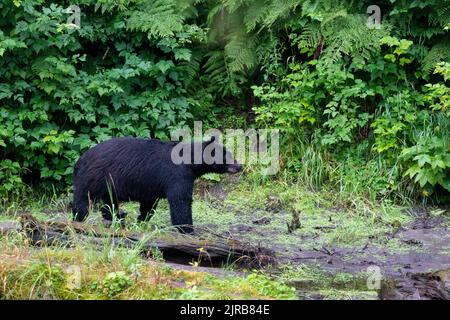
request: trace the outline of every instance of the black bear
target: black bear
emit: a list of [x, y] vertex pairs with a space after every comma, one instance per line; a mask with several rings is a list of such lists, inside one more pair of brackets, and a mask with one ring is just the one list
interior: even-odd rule
[[112, 211], [116, 212], [119, 219], [124, 218], [124, 213], [117, 210], [119, 202], [134, 201], [140, 202], [140, 214], [137, 220], [144, 221], [150, 218], [153, 213], [160, 198], [167, 198], [170, 206], [171, 221], [181, 232], [192, 233], [192, 198], [194, 179], [206, 173], [235, 173], [242, 170], [242, 165], [235, 160], [229, 151], [213, 137], [207, 142], [165, 142], [154, 139], [127, 138], [116, 138], [100, 143], [83, 154], [77, 162], [74, 169], [74, 189], [73, 216], [76, 221], [82, 221], [87, 217], [90, 201], [102, 201], [104, 205], [101, 210], [104, 219], [112, 221]]

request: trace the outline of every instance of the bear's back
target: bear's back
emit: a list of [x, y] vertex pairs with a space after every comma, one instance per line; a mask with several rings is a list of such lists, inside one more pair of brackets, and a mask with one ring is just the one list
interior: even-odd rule
[[125, 166], [139, 166], [145, 163], [151, 162], [166, 161], [170, 156], [172, 148], [177, 143], [171, 142], [166, 142], [155, 139], [151, 139], [127, 137], [122, 137], [111, 139], [100, 143], [90, 149], [83, 154], [75, 165], [74, 176], [84, 167], [110, 168], [120, 165], [120, 167]]

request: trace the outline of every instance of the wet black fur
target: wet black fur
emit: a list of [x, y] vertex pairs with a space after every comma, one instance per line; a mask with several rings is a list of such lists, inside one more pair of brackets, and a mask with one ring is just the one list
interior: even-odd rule
[[[117, 210], [119, 202], [134, 201], [140, 202], [140, 213], [138, 220], [143, 221], [149, 219], [154, 212], [159, 199], [167, 197], [169, 204], [172, 224], [176, 226], [183, 225], [180, 230], [186, 232], [192, 232], [192, 196], [194, 180], [203, 174], [210, 172], [224, 173], [229, 171], [236, 172], [241, 170], [242, 166], [235, 161], [231, 164], [174, 164], [171, 159], [172, 148], [178, 143], [174, 142], [165, 142], [154, 139], [126, 138], [115, 138], [99, 144], [84, 153], [75, 165], [74, 174], [74, 190], [73, 213], [75, 221], [83, 221], [87, 217], [90, 201], [100, 201], [105, 204], [101, 209], [103, 217], [108, 220], [112, 220], [111, 208], [115, 208], [118, 218], [123, 218], [122, 212]], [[195, 142], [201, 145], [202, 150], [211, 143], [217, 143], [212, 139], [207, 142]], [[229, 157], [230, 153], [223, 148], [223, 157]]]

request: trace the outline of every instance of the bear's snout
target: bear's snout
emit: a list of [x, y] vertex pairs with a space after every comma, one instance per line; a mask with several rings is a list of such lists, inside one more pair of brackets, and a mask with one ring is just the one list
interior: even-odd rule
[[235, 164], [229, 165], [227, 169], [228, 172], [231, 173], [237, 173], [243, 170], [243, 166], [241, 164], [237, 163]]

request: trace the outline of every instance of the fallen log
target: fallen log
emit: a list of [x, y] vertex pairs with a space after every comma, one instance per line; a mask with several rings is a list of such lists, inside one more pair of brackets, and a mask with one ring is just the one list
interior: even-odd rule
[[147, 234], [127, 231], [123, 229], [119, 230], [70, 221], [57, 221], [43, 222], [36, 219], [31, 214], [22, 214], [20, 218], [20, 229], [27, 237], [34, 246], [59, 246], [70, 247], [82, 243], [94, 245], [100, 249], [107, 245], [119, 246], [129, 248], [137, 248], [146, 256], [152, 256], [156, 249], [162, 253], [165, 260], [188, 264], [193, 260], [202, 264], [211, 266], [226, 263], [230, 263], [247, 267], [261, 267], [275, 262], [274, 254], [271, 250], [233, 239], [210, 233], [205, 230], [199, 229], [200, 233], [194, 235], [188, 235], [177, 232], [168, 232]]
[[1, 221], [0, 224], [0, 234], [5, 234], [16, 231], [20, 231], [21, 229], [20, 223], [19, 223], [15, 221]]

